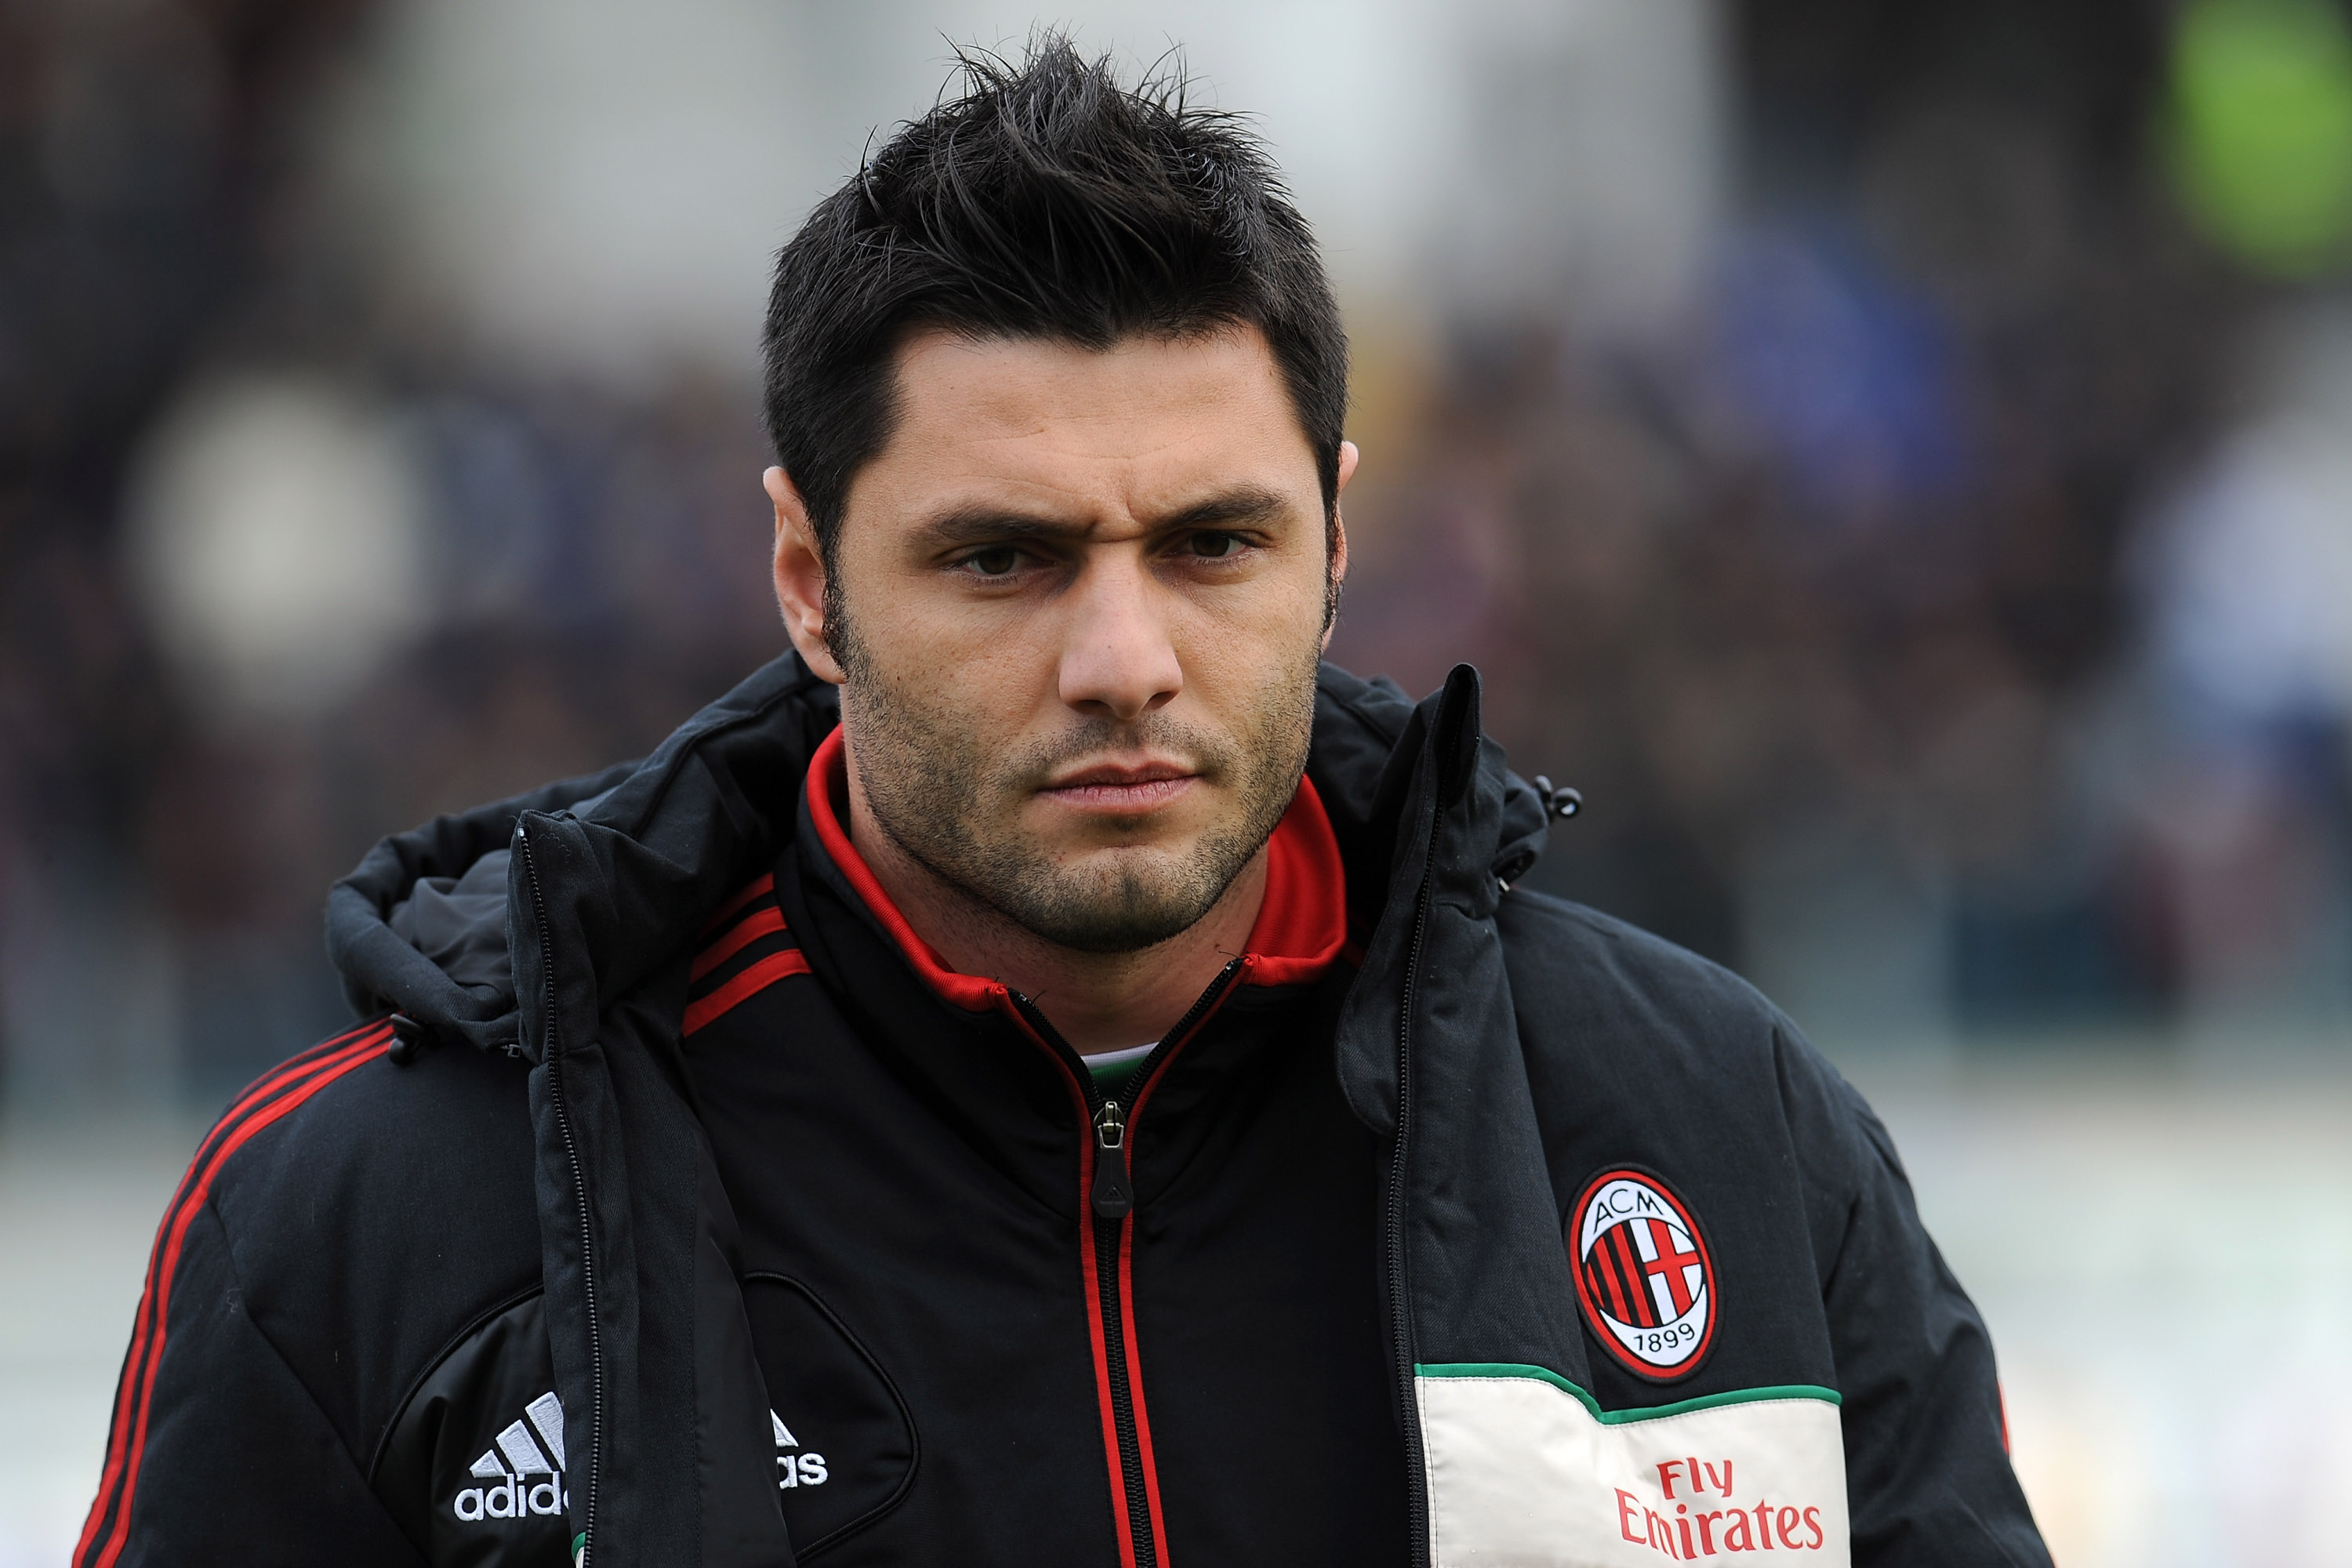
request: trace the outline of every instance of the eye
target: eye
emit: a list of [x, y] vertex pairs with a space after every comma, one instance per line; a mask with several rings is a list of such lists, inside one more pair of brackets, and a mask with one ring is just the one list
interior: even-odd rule
[[971, 574], [985, 577], [1007, 576], [1016, 570], [1023, 559], [1023, 552], [1010, 544], [982, 548], [962, 558], [957, 565]]
[[1238, 536], [1230, 532], [1202, 531], [1191, 534], [1185, 542], [1185, 552], [1196, 558], [1213, 560], [1230, 557], [1244, 547], [1244, 541]]

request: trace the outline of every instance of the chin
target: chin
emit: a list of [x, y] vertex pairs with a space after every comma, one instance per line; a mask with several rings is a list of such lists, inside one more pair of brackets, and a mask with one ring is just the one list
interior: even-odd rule
[[1147, 841], [1076, 846], [1055, 856], [1055, 862], [1066, 875], [1090, 879], [1098, 884], [1108, 897], [1118, 885], [1138, 882], [1150, 885], [1171, 879], [1194, 858], [1196, 841], [1170, 842], [1156, 837]]

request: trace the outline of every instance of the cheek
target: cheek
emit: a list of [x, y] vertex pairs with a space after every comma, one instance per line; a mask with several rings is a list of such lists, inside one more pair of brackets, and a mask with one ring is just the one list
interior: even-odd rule
[[848, 607], [861, 641], [870, 648], [877, 662], [905, 677], [938, 682], [961, 682], [982, 677], [999, 682], [1038, 658], [1039, 631], [1003, 608], [973, 604], [967, 596], [926, 574], [879, 581], [879, 593], [852, 596]]
[[1286, 562], [1283, 572], [1234, 593], [1213, 592], [1188, 597], [1175, 620], [1188, 664], [1244, 678], [1270, 668], [1286, 668], [1295, 659], [1310, 659], [1319, 648], [1324, 628], [1325, 587], [1318, 553], [1311, 577]]
[[1246, 605], [1236, 605], [1193, 615], [1179, 638], [1178, 655], [1184, 668], [1187, 695], [1237, 736], [1251, 735], [1265, 745], [1311, 719], [1312, 693], [1322, 645], [1322, 601], [1319, 589], [1310, 600], [1290, 588]]
[[891, 689], [894, 706], [931, 715], [931, 726], [962, 732], [980, 752], [992, 752], [1031, 724], [1038, 710], [1055, 700], [1057, 647], [1038, 618], [972, 615], [968, 605], [948, 610], [913, 595], [870, 613], [855, 600], [850, 606], [858, 638], [876, 676]]

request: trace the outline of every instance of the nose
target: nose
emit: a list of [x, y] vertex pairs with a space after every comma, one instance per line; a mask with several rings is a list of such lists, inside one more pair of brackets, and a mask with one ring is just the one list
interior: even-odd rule
[[1098, 550], [1069, 589], [1069, 613], [1059, 671], [1059, 695], [1073, 710], [1129, 722], [1173, 700], [1182, 688], [1182, 671], [1156, 586], [1137, 552]]

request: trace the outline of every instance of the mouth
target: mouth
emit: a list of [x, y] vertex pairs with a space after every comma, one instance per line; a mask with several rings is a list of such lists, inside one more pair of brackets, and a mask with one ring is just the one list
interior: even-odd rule
[[1040, 796], [1062, 805], [1085, 812], [1110, 815], [1130, 815], [1152, 812], [1173, 803], [1199, 782], [1199, 774], [1191, 768], [1173, 763], [1150, 761], [1139, 763], [1098, 763], [1073, 771], [1039, 790]]

